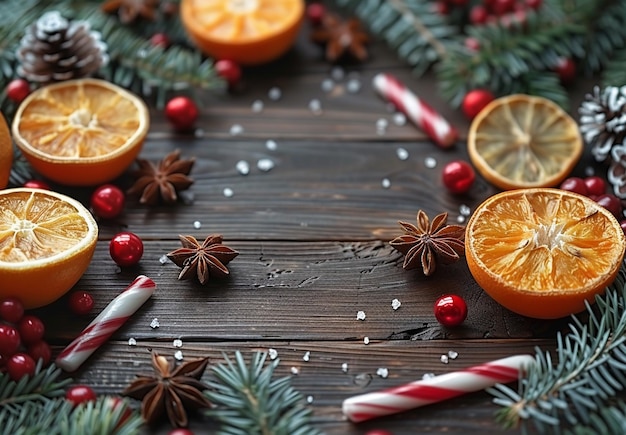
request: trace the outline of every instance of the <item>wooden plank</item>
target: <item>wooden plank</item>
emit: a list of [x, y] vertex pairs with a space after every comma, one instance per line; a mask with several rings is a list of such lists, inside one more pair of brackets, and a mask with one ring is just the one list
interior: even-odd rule
[[[310, 405], [314, 413], [314, 424], [328, 434], [362, 434], [371, 429], [384, 428], [397, 435], [420, 433], [443, 433], [466, 434], [481, 431], [491, 433], [501, 431], [494, 418], [494, 412], [500, 408], [491, 403], [491, 396], [483, 391], [412, 411], [359, 424], [353, 424], [345, 420], [341, 412], [341, 401], [352, 396], [404, 384], [419, 379], [425, 374], [442, 374], [503, 357], [524, 353], [532, 353], [535, 345], [547, 350], [553, 347], [552, 340], [476, 340], [468, 341], [450, 340], [423, 342], [397, 341], [373, 342], [368, 345], [341, 341], [287, 342], [192, 342], [184, 339], [182, 348], [173, 348], [172, 341], [176, 336], [161, 334], [162, 338], [158, 342], [140, 340], [135, 347], [125, 343], [111, 341], [98, 350], [97, 358], [90, 359], [73, 377], [75, 383], [90, 383], [99, 394], [117, 394], [138, 374], [152, 373], [149, 358], [150, 349], [170, 358], [176, 350], [182, 350], [185, 359], [210, 357], [210, 367], [223, 361], [223, 353], [231, 357], [238, 349], [248, 358], [253, 351], [267, 352], [271, 348], [277, 350], [280, 363], [276, 372], [277, 377], [290, 376], [295, 388], [312, 401]], [[211, 421], [195, 418], [190, 427], [202, 434], [215, 427]], [[452, 350], [458, 353], [458, 357], [447, 364], [441, 363], [440, 356]], [[377, 375], [377, 368], [387, 368], [389, 373], [387, 379]], [[202, 380], [209, 381], [212, 376], [209, 369]], [[161, 427], [158, 433], [167, 433], [166, 427]], [[348, 365], [348, 372], [341, 370], [344, 363]], [[309, 361], [302, 360], [309, 351]], [[292, 368], [297, 369], [297, 375], [292, 374]]]

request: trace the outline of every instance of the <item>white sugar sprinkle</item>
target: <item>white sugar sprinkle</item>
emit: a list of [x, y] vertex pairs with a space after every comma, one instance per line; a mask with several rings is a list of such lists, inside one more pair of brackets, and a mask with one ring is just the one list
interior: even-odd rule
[[196, 229], [200, 229], [202, 225], [203, 224], [199, 221], [194, 221], [193, 223], [193, 227]]
[[425, 380], [434, 378], [436, 375], [433, 373], [426, 373], [422, 375], [422, 379]]
[[403, 126], [406, 125], [407, 120], [405, 115], [403, 113], [399, 112], [393, 114], [393, 121], [395, 125], [399, 126]]
[[153, 318], [150, 324], [150, 327], [153, 329], [159, 328], [160, 326], [160, 324], [158, 318]]
[[331, 79], [324, 79], [321, 84], [321, 87], [322, 91], [327, 92], [331, 92], [334, 87], [334, 81]]
[[311, 112], [316, 115], [320, 115], [322, 112], [321, 101], [318, 99], [311, 99], [308, 106]]
[[464, 216], [469, 216], [471, 213], [471, 208], [468, 206], [464, 204], [459, 207], [459, 212]]
[[181, 339], [174, 339], [172, 345], [176, 348], [181, 348], [183, 345], [183, 343]]
[[236, 167], [237, 171], [242, 175], [248, 175], [250, 171], [250, 166], [248, 162], [244, 160], [241, 160], [237, 162]]
[[306, 399], [307, 403], [311, 404], [312, 402], [313, 404], [314, 399], [312, 395], [308, 395]]
[[128, 343], [129, 346], [136, 346], [137, 344], [137, 342], [135, 338], [129, 338]]
[[347, 373], [349, 369], [348, 363], [342, 363], [342, 364], [341, 368], [342, 372]]
[[183, 355], [182, 351], [179, 350], [174, 353], [174, 358], [179, 361], [181, 361], [183, 359]]
[[263, 101], [259, 100], [255, 100], [252, 104], [251, 106], [251, 110], [256, 113], [258, 113], [262, 111], [264, 107], [264, 105]]
[[595, 169], [592, 167], [589, 166], [584, 169], [584, 171], [586, 176], [591, 176], [595, 175]]
[[367, 345], [371, 342], [370, 341], [369, 337], [364, 337], [364, 340], [363, 341], [365, 345]]
[[357, 79], [351, 79], [346, 83], [346, 88], [349, 93], [355, 94], [359, 92], [361, 88], [361, 81]]
[[341, 80], [345, 77], [345, 72], [343, 68], [339, 66], [334, 66], [336, 67], [333, 67], [330, 74], [332, 78], [333, 79], [337, 81]]
[[298, 375], [299, 373], [299, 368], [295, 367], [294, 365], [290, 370], [293, 375]]
[[456, 219], [457, 223], [464, 223], [466, 218], [466, 217], [462, 215], [458, 215]]
[[302, 361], [308, 362], [310, 359], [310, 351], [306, 351], [304, 355], [302, 359], [304, 360]]
[[459, 354], [455, 351], [453, 350], [449, 350], [447, 355], [448, 355], [449, 358], [453, 360], [457, 358]]
[[277, 350], [276, 350], [272, 348], [268, 349], [268, 354], [271, 360], [275, 360], [278, 356], [278, 354]]
[[167, 255], [163, 254], [159, 259], [160, 264], [165, 264], [169, 262], [169, 257], [168, 259]]
[[234, 191], [231, 188], [227, 187], [223, 189], [223, 195], [228, 198], [233, 196], [234, 195]]
[[436, 167], [437, 165], [437, 161], [435, 158], [431, 157], [427, 157], [424, 159], [424, 163], [427, 168], [431, 169]]
[[197, 138], [202, 138], [204, 135], [204, 130], [200, 128], [198, 128], [194, 130], [194, 136]]
[[272, 151], [277, 149], [277, 143], [273, 140], [267, 140], [265, 144], [267, 149]]
[[382, 378], [387, 378], [389, 374], [389, 372], [387, 368], [382, 368], [382, 367], [377, 369], [376, 374]]
[[388, 178], [384, 178], [381, 182], [381, 184], [383, 188], [387, 189], [391, 186], [391, 182]]
[[406, 160], [409, 158], [409, 154], [407, 150], [403, 148], [399, 147], [401, 148], [397, 148], [396, 153], [397, 157], [401, 160]]
[[356, 316], [357, 320], [361, 320], [362, 321], [366, 319], [366, 315], [364, 311], [360, 310], [362, 311], [358, 311]]
[[396, 298], [392, 300], [391, 305], [393, 310], [396, 310], [400, 308], [401, 306], [401, 302]]
[[444, 354], [440, 356], [440, 359], [441, 363], [446, 364], [450, 363], [449, 362], [449, 358], [448, 355]]
[[376, 126], [377, 130], [381, 129], [385, 130], [388, 126], [388, 120], [384, 118], [379, 118], [376, 122]]
[[257, 161], [257, 168], [263, 172], [267, 172], [274, 168], [275, 164], [274, 161], [268, 158], [262, 158]]
[[231, 126], [230, 131], [230, 135], [234, 136], [237, 135], [242, 134], [244, 131], [244, 127], [239, 124], [235, 124]]
[[282, 96], [282, 92], [280, 88], [276, 87], [271, 87], [268, 92], [268, 96], [271, 100], [275, 101], [279, 100]]

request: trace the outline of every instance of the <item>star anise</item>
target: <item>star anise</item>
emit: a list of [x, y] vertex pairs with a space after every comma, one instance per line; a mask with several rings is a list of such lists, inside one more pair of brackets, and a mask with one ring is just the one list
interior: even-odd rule
[[221, 235], [214, 234], [208, 236], [201, 245], [194, 236], [186, 235], [178, 235], [183, 247], [166, 254], [171, 260], [182, 269], [180, 273], [178, 279], [185, 279], [190, 277], [196, 275], [199, 282], [204, 285], [209, 280], [210, 276], [223, 277], [229, 275], [229, 271], [225, 265], [236, 257], [240, 253], [222, 244], [223, 239]]
[[326, 45], [325, 57], [330, 62], [335, 62], [348, 55], [359, 61], [363, 61], [367, 59], [368, 55], [365, 45], [369, 42], [369, 36], [363, 31], [360, 21], [354, 18], [344, 21], [339, 17], [333, 14], [326, 14], [323, 18], [319, 26], [312, 31], [311, 38], [314, 42]]
[[156, 9], [159, 4], [159, 0], [109, 0], [100, 6], [103, 12], [110, 13], [117, 11], [121, 22], [127, 24], [136, 20], [137, 18], [142, 17], [148, 20], [153, 21], [156, 15]]
[[457, 261], [464, 253], [464, 243], [465, 227], [458, 225], [447, 225], [447, 213], [442, 213], [438, 215], [430, 222], [428, 217], [424, 211], [419, 210], [417, 216], [417, 226], [412, 224], [400, 221], [399, 223], [404, 230], [406, 234], [393, 239], [390, 243], [394, 248], [405, 255], [403, 269], [410, 270], [420, 266], [426, 276], [433, 274], [436, 269], [436, 263], [448, 264]]
[[132, 172], [132, 174], [136, 179], [134, 184], [126, 193], [130, 195], [141, 195], [139, 201], [141, 204], [153, 205], [159, 202], [159, 198], [167, 204], [172, 204], [176, 202], [178, 198], [177, 192], [188, 189], [193, 184], [194, 180], [188, 176], [195, 162], [194, 158], [185, 160], [180, 158], [180, 150], [175, 150], [169, 154], [156, 165], [148, 160], [142, 159], [135, 159], [139, 169]]
[[142, 400], [141, 415], [148, 424], [152, 425], [158, 422], [161, 417], [167, 415], [172, 427], [186, 427], [188, 423], [187, 410], [194, 410], [204, 408], [210, 408], [212, 405], [202, 391], [209, 387], [200, 380], [208, 364], [208, 358], [197, 359], [183, 363], [176, 368], [164, 357], [152, 351], [152, 363], [155, 374], [154, 376], [146, 376], [138, 375], [130, 385], [122, 391], [122, 395]]

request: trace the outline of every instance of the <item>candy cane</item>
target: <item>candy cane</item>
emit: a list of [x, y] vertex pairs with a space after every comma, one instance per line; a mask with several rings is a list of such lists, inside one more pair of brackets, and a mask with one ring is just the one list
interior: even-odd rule
[[394, 104], [398, 110], [405, 114], [416, 126], [422, 130], [434, 141], [440, 146], [444, 148], [448, 148], [454, 144], [458, 137], [458, 132], [446, 119], [418, 97], [395, 77], [389, 74], [383, 73], [379, 73], [373, 79], [373, 87], [385, 100]]
[[114, 334], [150, 297], [156, 289], [156, 284], [148, 277], [140, 275], [121, 293], [82, 331], [80, 335], [65, 348], [58, 356], [55, 362], [57, 366], [66, 371], [71, 372], [77, 370], [83, 362]]
[[482, 390], [498, 383], [507, 383], [518, 379], [524, 368], [533, 363], [535, 359], [529, 355], [518, 355], [497, 360], [480, 365], [418, 381], [385, 390], [352, 397], [345, 400], [342, 407], [344, 415], [354, 422], [360, 422], [382, 416], [390, 415], [459, 396], [468, 393]]

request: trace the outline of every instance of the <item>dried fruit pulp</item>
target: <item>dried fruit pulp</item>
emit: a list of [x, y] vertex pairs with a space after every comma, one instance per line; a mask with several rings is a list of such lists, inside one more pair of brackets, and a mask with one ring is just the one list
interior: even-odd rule
[[582, 311], [585, 307], [584, 301], [593, 302], [595, 295], [600, 293], [613, 281], [622, 263], [626, 242], [624, 233], [613, 215], [595, 202], [581, 195], [557, 189], [538, 188], [507, 191], [491, 196], [477, 208], [467, 225], [465, 242], [468, 267], [479, 285], [498, 302], [510, 310], [526, 316], [540, 318], [557, 318]]
[[10, 133], [4, 117], [0, 111], [0, 189], [7, 186], [13, 161], [13, 145]]
[[59, 183], [69, 185], [95, 185], [104, 183], [117, 177], [132, 163], [140, 150], [149, 127], [149, 113], [146, 105], [139, 97], [109, 82], [93, 79], [77, 79], [46, 86], [30, 94], [19, 107], [14, 119], [12, 128], [15, 141], [27, 159], [38, 172]]
[[96, 246], [98, 231], [97, 224], [87, 209], [76, 200], [55, 192], [23, 188], [0, 190], [0, 299], [12, 297], [18, 298], [27, 309], [43, 306], [59, 298], [77, 282], [89, 265]]

